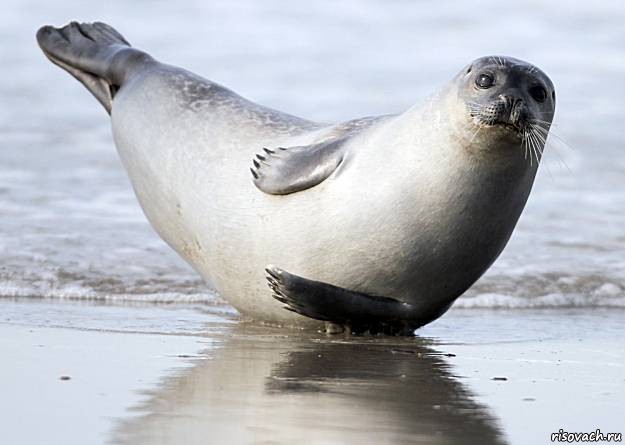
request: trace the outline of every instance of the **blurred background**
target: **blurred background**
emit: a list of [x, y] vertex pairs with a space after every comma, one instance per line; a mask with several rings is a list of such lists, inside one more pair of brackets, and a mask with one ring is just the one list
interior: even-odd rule
[[62, 25], [69, 21], [105, 21], [118, 29], [131, 43], [164, 62], [179, 65], [218, 82], [255, 101], [311, 119], [334, 122], [367, 115], [401, 112], [434, 91], [474, 58], [491, 54], [509, 55], [532, 62], [551, 76], [557, 91], [556, 119], [534, 190], [510, 244], [493, 268], [455, 305], [465, 307], [625, 306], [625, 107], [625, 4], [619, 0], [595, 2], [539, 1], [498, 2], [382, 1], [303, 2], [238, 0], [174, 3], [167, 1], [66, 1], [3, 0], [0, 22], [0, 233], [0, 295], [87, 299], [220, 302], [198, 276], [155, 235], [142, 214], [114, 149], [107, 113], [79, 83], [47, 61], [36, 45], [34, 34], [41, 24]]

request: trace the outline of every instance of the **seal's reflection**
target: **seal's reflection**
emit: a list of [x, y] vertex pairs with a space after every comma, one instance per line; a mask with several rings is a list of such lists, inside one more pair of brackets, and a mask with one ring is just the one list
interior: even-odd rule
[[436, 443], [495, 444], [504, 443], [494, 419], [450, 370], [449, 358], [429, 345], [427, 340], [416, 338], [337, 338], [240, 325], [219, 334], [220, 348], [206, 352], [209, 358], [165, 381], [137, 411], [144, 415], [121, 422], [115, 433], [113, 442], [138, 444], [221, 443]]

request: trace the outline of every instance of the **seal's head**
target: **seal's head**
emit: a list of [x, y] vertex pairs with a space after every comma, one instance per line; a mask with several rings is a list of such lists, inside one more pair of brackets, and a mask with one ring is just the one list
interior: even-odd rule
[[514, 58], [497, 56], [487, 56], [475, 60], [459, 74], [460, 82], [458, 94], [466, 106], [468, 118], [480, 128], [490, 128], [507, 130], [504, 134], [520, 139], [526, 139], [528, 134], [533, 133], [539, 128], [548, 131], [554, 114], [555, 106], [555, 92], [553, 84], [547, 75], [532, 64]]

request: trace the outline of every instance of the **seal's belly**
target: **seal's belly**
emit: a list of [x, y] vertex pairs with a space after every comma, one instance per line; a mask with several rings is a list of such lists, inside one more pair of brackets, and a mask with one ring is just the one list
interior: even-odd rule
[[[272, 296], [266, 284], [264, 268], [271, 263], [298, 275], [361, 292], [388, 296], [425, 307], [436, 306], [452, 301], [481, 275], [501, 249], [474, 236], [469, 225], [461, 223], [463, 208], [455, 207], [453, 192], [445, 188], [435, 173], [408, 171], [400, 165], [393, 174], [384, 176], [367, 174], [366, 157], [311, 189], [285, 196], [266, 195], [254, 187], [249, 170], [251, 159], [260, 147], [284, 144], [287, 136], [245, 125], [239, 117], [195, 112], [179, 105], [175, 100], [163, 101], [163, 90], [152, 96], [149, 82], [138, 91], [118, 95], [112, 115], [115, 141], [140, 203], [155, 230], [235, 307], [244, 313], [265, 320], [289, 323], [316, 322], [284, 310]], [[487, 244], [492, 253], [476, 252]], [[472, 219], [488, 221], [480, 215], [472, 214]], [[493, 234], [493, 239], [502, 238], [501, 234]]]

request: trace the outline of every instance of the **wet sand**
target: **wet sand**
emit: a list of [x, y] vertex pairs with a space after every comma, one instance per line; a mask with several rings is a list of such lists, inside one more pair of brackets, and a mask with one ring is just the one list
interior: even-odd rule
[[297, 443], [465, 443], [469, 444], [550, 443], [550, 434], [559, 430], [621, 432], [625, 392], [625, 350], [621, 310], [453, 310], [411, 338], [333, 336], [251, 325], [237, 321], [228, 311], [200, 306], [166, 305], [115, 306], [89, 303], [1, 300], [0, 353], [3, 358], [0, 371], [2, 442], [16, 444], [114, 443], [118, 444]]

